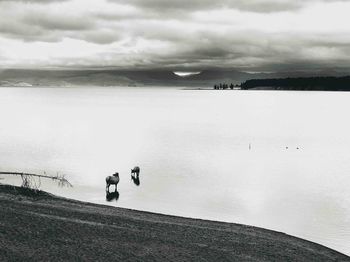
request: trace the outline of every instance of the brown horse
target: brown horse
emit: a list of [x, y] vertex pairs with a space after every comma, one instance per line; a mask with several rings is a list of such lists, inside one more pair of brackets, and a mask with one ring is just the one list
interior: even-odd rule
[[106, 179], [106, 191], [109, 192], [109, 189], [110, 185], [115, 185], [115, 191], [117, 191], [117, 184], [118, 184], [120, 180], [119, 177], [119, 173], [116, 172], [116, 173], [111, 176], [107, 176]]

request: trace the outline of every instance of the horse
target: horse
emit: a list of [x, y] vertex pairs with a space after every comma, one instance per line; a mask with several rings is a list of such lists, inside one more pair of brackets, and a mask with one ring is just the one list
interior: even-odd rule
[[109, 192], [109, 189], [110, 185], [115, 185], [115, 191], [117, 191], [117, 184], [118, 184], [120, 179], [119, 178], [119, 173], [116, 172], [116, 173], [111, 176], [107, 176], [106, 179], [106, 192]]
[[132, 169], [131, 170], [131, 175], [132, 179], [136, 175], [137, 180], [139, 178], [140, 168], [137, 166], [136, 166]]

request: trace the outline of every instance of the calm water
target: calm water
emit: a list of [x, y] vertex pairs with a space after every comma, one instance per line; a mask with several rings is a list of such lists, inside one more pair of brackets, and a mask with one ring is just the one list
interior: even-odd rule
[[[325, 245], [350, 255], [350, 124], [346, 115], [350, 110], [350, 93], [292, 92], [195, 91], [171, 89], [117, 88], [79, 88], [71, 89], [35, 88], [0, 89], [0, 171], [27, 171], [51, 174], [66, 174], [68, 179], [75, 185], [73, 189], [61, 189], [42, 180], [42, 188], [57, 194], [86, 201], [155, 212], [253, 225], [284, 232]], [[105, 202], [105, 177], [116, 171], [120, 173], [121, 181], [118, 187], [120, 195], [118, 201]], [[130, 169], [136, 165], [141, 166], [140, 185], [136, 186], [130, 179]], [[3, 175], [1, 182], [19, 182]]]

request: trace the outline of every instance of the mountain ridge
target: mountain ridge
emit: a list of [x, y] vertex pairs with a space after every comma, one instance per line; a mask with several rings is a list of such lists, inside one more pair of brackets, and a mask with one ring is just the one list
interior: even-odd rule
[[199, 87], [211, 87], [215, 84], [222, 83], [227, 83], [240, 84], [248, 80], [257, 79], [294, 77], [315, 77], [324, 75], [331, 76], [346, 76], [347, 72], [329, 71], [329, 73], [322, 71], [305, 72], [301, 71], [288, 72], [268, 73], [250, 73], [232, 69], [206, 69], [197, 74], [182, 76], [176, 75], [173, 71], [164, 69], [152, 70], [119, 70], [105, 69], [99, 70], [95, 69], [85, 70], [69, 70], [65, 69], [61, 70], [39, 69], [4, 69], [0, 71], [0, 86], [48, 86], [52, 87], [71, 86], [176, 86]]

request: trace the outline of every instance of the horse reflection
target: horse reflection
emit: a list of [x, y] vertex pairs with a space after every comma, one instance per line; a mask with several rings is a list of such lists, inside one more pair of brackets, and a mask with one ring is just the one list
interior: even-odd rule
[[140, 184], [140, 180], [138, 176], [133, 176], [132, 174], [131, 178], [136, 186], [139, 186]]
[[119, 192], [116, 190], [113, 192], [106, 191], [106, 200], [109, 202], [114, 200], [118, 200], [119, 198]]

